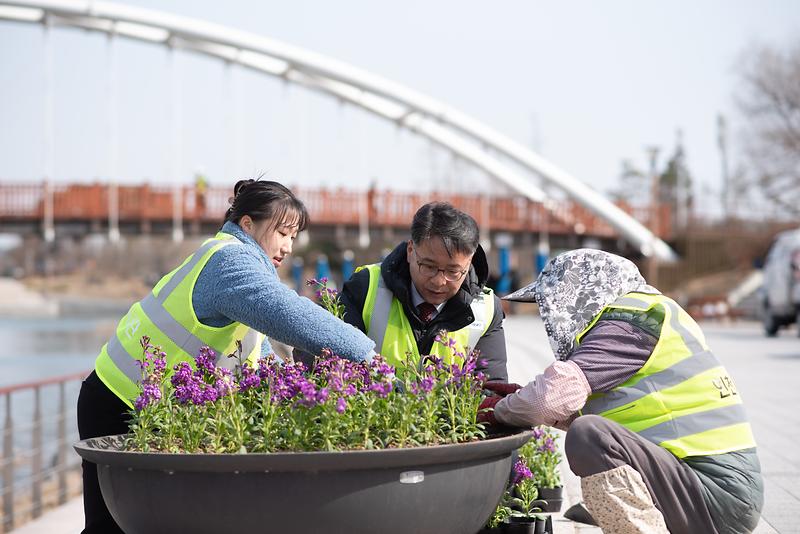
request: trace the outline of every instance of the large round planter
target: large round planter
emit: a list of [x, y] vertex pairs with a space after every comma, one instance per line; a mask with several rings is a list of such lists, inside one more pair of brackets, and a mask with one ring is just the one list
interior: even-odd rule
[[511, 468], [511, 453], [532, 437], [530, 430], [508, 436], [455, 445], [364, 451], [255, 454], [183, 454], [120, 452], [121, 435], [79, 441], [74, 447], [82, 458], [97, 465], [101, 490], [112, 516], [127, 534], [251, 532], [268, 533], [418, 533], [461, 534], [478, 532], [498, 504]]

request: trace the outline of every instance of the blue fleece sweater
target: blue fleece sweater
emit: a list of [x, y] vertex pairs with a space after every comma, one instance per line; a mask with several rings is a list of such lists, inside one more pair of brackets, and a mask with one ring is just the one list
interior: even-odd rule
[[[356, 328], [340, 320], [307, 298], [300, 296], [281, 282], [276, 269], [261, 247], [234, 222], [226, 222], [220, 231], [237, 237], [244, 245], [225, 246], [212, 256], [201, 272], [195, 285], [192, 300], [197, 317], [203, 324], [214, 327], [225, 326], [234, 322], [240, 322], [276, 340], [317, 355], [324, 347], [343, 357], [354, 360], [371, 360], [375, 343]], [[262, 348], [264, 355], [272, 351], [267, 339]]]

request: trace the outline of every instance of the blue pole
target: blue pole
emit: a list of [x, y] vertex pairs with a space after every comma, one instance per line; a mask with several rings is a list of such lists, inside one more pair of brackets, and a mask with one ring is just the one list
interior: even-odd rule
[[298, 256], [294, 258], [292, 262], [291, 273], [295, 286], [297, 292], [300, 293], [304, 285], [303, 274], [304, 262], [303, 258]]
[[495, 289], [499, 295], [505, 295], [509, 293], [511, 288], [510, 263], [510, 248], [507, 246], [503, 246], [498, 249], [499, 269], [499, 277], [497, 285]]
[[[330, 272], [328, 260], [326, 254], [321, 254], [317, 257], [316, 270], [316, 279], [321, 280], [322, 278], [326, 278], [330, 281]], [[329, 284], [329, 288], [330, 286], [333, 284]]]
[[549, 243], [548, 241], [540, 241], [537, 250], [536, 256], [535, 267], [536, 275], [542, 272], [547, 263], [549, 259], [550, 252]]
[[352, 275], [354, 271], [354, 254], [352, 250], [346, 250], [343, 252], [342, 271], [343, 282], [349, 280]]

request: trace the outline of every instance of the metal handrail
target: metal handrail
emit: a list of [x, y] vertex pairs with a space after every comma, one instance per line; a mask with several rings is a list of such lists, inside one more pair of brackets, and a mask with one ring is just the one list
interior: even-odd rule
[[[2, 455], [0, 462], [3, 484], [1, 493], [2, 499], [2, 532], [8, 532], [15, 527], [18, 519], [28, 515], [32, 518], [39, 517], [43, 511], [43, 484], [55, 475], [58, 504], [64, 504], [69, 496], [67, 476], [71, 470], [78, 470], [80, 463], [70, 447], [78, 430], [74, 424], [67, 430], [67, 415], [74, 415], [75, 399], [67, 400], [67, 384], [83, 380], [91, 371], [85, 371], [0, 388], [0, 399], [4, 400], [5, 410], [2, 431]], [[24, 392], [31, 392], [33, 396], [33, 411], [30, 423], [15, 424], [13, 396]], [[42, 408], [42, 390], [50, 387], [57, 387], [57, 414], [44, 416]], [[30, 447], [18, 451], [14, 444], [24, 432], [30, 432]], [[44, 457], [45, 449], [54, 452], [54, 463], [49, 463], [45, 466]], [[51, 432], [52, 424], [55, 437], [44, 444], [43, 437]], [[18, 476], [22, 467], [28, 467], [29, 473], [22, 477]]]

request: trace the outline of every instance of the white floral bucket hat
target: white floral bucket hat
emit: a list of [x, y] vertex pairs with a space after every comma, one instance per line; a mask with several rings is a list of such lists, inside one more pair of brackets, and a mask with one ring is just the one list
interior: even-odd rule
[[504, 297], [505, 300], [529, 302], [536, 302], [539, 306], [541, 316], [551, 345], [557, 359], [564, 360], [572, 352], [575, 337], [608, 305], [627, 293], [636, 292], [659, 294], [658, 290], [648, 285], [636, 266], [630, 260], [604, 251], [593, 249], [577, 249], [559, 255], [551, 259], [534, 282]]

